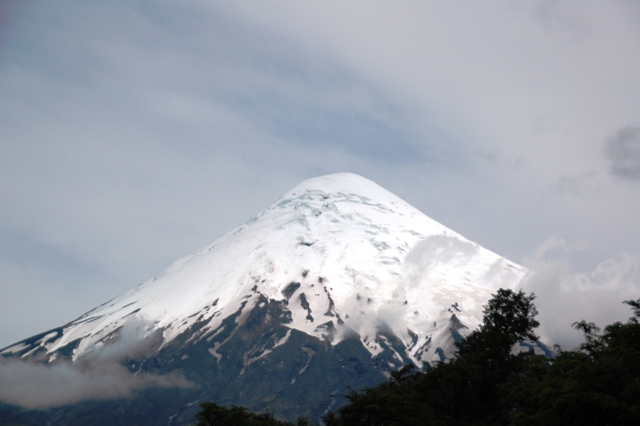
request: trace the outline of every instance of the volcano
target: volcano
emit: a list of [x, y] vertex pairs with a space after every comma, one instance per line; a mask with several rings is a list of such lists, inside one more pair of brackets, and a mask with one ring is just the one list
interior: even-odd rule
[[515, 288], [528, 272], [522, 267], [482, 247], [433, 220], [398, 197], [365, 178], [347, 172], [305, 180], [248, 221], [192, 255], [179, 259], [162, 273], [68, 323], [0, 350], [6, 369], [19, 362], [48, 371], [63, 367], [71, 371], [95, 371], [97, 363], [115, 360], [123, 381], [134, 384], [121, 392], [105, 392], [58, 399], [35, 398], [32, 404], [1, 396], [0, 417], [19, 424], [189, 424], [202, 402], [242, 405], [259, 412], [267, 408], [276, 416], [290, 420], [303, 415], [315, 421], [344, 402], [347, 391], [375, 385], [389, 377], [391, 372], [410, 363], [422, 369], [453, 356], [456, 342], [481, 323], [483, 307], [497, 288]]

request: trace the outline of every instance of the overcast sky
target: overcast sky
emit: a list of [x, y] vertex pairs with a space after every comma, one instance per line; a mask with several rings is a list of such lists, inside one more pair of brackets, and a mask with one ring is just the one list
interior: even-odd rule
[[248, 219], [304, 179], [340, 171], [359, 173], [398, 195], [434, 219], [491, 250], [538, 272], [524, 287], [537, 293], [543, 335], [553, 343], [578, 342], [569, 325], [584, 318], [602, 324], [630, 317], [621, 300], [640, 297], [640, 3], [631, 1], [333, 2], [301, 2], [117, 1], [4, 1], [0, 3], [0, 347], [60, 325], [157, 274], [177, 258], [193, 252]]

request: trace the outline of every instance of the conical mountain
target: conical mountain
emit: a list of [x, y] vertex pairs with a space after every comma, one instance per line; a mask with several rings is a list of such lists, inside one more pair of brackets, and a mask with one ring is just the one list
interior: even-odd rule
[[[17, 357], [46, 363], [83, 363], [122, 340], [125, 330], [134, 329], [127, 339], [147, 342], [145, 351], [127, 352], [126, 363], [131, 374], [181, 374], [192, 386], [161, 390], [176, 401], [154, 412], [154, 422], [169, 419], [176, 425], [189, 420], [199, 402], [209, 400], [246, 405], [259, 410], [267, 406], [276, 414], [291, 418], [303, 414], [316, 419], [328, 409], [340, 404], [347, 389], [376, 384], [392, 371], [409, 362], [421, 366], [452, 356], [455, 341], [481, 323], [483, 305], [497, 288], [517, 286], [527, 270], [474, 243], [433, 220], [368, 179], [349, 173], [339, 173], [304, 181], [247, 222], [196, 253], [180, 259], [156, 277], [94, 309], [69, 324], [18, 343], [0, 351], [4, 357]], [[62, 417], [73, 423], [77, 410], [104, 413], [117, 405], [122, 413], [145, 412], [132, 400], [152, 391], [148, 388], [127, 399], [78, 403], [67, 409]]]

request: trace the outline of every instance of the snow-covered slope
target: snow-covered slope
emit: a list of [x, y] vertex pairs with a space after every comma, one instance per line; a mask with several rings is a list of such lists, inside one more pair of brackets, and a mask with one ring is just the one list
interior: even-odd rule
[[[292, 320], [287, 326], [336, 344], [345, 338], [357, 335], [372, 355], [378, 353], [385, 338], [381, 331], [390, 332], [402, 340], [413, 362], [428, 362], [452, 355], [454, 339], [479, 325], [482, 318], [482, 306], [497, 288], [516, 286], [525, 273], [525, 269], [470, 241], [431, 219], [401, 199], [363, 177], [347, 173], [339, 173], [304, 181], [247, 222], [196, 253], [178, 260], [161, 274], [89, 312], [36, 342], [33, 350], [40, 348], [52, 353], [76, 340], [73, 359], [102, 345], [105, 339], [130, 320], [143, 321], [145, 325], [141, 337], [161, 329], [165, 346], [196, 322], [207, 321], [203, 331], [219, 329], [224, 319], [241, 310], [235, 322], [240, 325], [245, 314], [263, 299], [286, 301]], [[24, 345], [18, 344], [3, 350], [5, 354], [25, 350]]]

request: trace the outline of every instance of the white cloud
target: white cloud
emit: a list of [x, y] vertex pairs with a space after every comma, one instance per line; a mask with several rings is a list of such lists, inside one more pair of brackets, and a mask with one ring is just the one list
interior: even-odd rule
[[524, 263], [532, 272], [523, 282], [522, 287], [529, 292], [533, 292], [538, 296], [535, 302], [538, 307], [541, 326], [539, 332], [544, 341], [550, 344], [560, 344], [563, 349], [572, 349], [582, 342], [581, 334], [571, 328], [573, 323], [583, 320], [596, 323], [600, 328], [617, 321], [625, 321], [632, 316], [627, 306], [622, 303], [626, 300], [637, 300], [640, 296], [640, 255], [622, 254], [614, 258], [600, 262], [589, 272], [577, 272], [566, 258], [567, 251], [573, 250], [559, 237], [550, 237], [527, 258]]
[[153, 338], [142, 339], [140, 332], [146, 325], [141, 322], [131, 321], [125, 325], [116, 342], [101, 347], [74, 363], [66, 361], [54, 363], [50, 365], [28, 360], [0, 357], [0, 400], [12, 404], [28, 408], [45, 408], [64, 405], [92, 399], [96, 400], [126, 397], [134, 391], [150, 387], [189, 387], [193, 385], [179, 374], [159, 375], [144, 373], [134, 374], [122, 365], [123, 359], [143, 356], [158, 347]]

